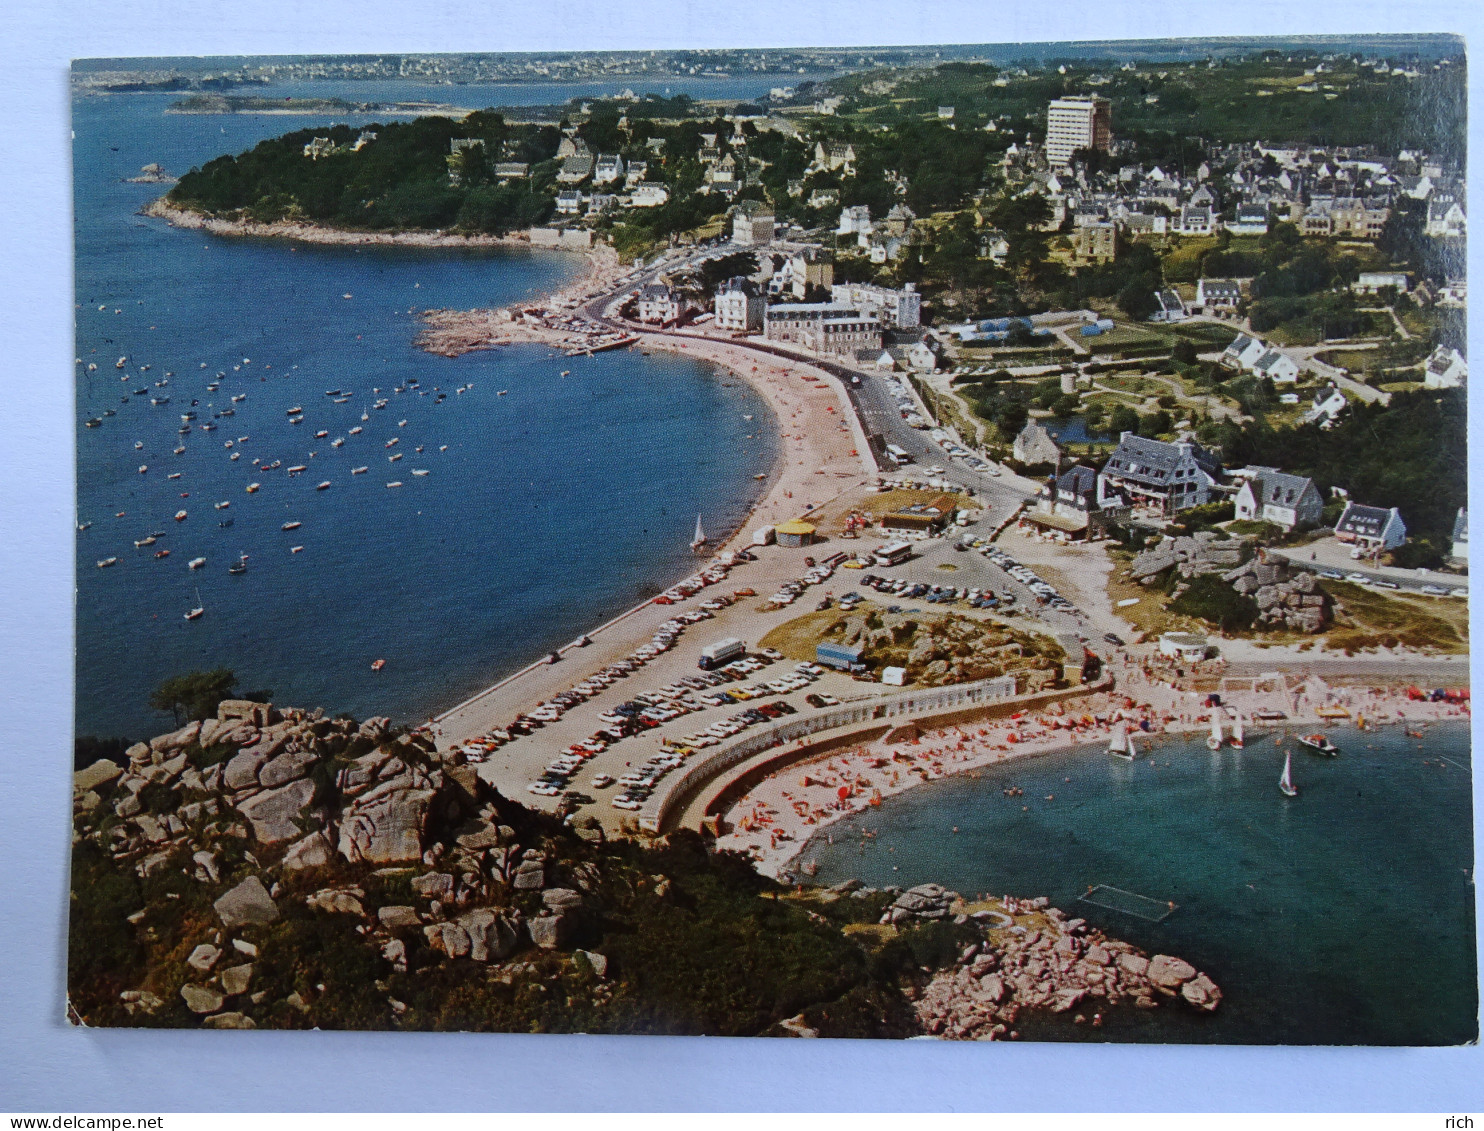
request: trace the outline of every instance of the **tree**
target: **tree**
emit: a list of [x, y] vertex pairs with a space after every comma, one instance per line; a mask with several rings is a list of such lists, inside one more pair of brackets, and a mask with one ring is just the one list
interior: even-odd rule
[[1142, 280], [1135, 280], [1122, 289], [1116, 298], [1116, 302], [1120, 310], [1131, 319], [1139, 321], [1146, 320], [1157, 311], [1158, 307], [1153, 288]]
[[1172, 351], [1172, 358], [1183, 365], [1194, 365], [1198, 359], [1197, 349], [1193, 343], [1187, 339], [1180, 339], [1175, 344]]
[[230, 669], [221, 668], [210, 671], [194, 671], [166, 679], [150, 694], [149, 705], [155, 710], [171, 712], [178, 726], [185, 720], [205, 719], [214, 715], [221, 701], [229, 697], [236, 682], [235, 674]]
[[1108, 430], [1116, 436], [1124, 432], [1138, 432], [1140, 422], [1138, 413], [1129, 406], [1121, 404], [1113, 409], [1108, 419]]

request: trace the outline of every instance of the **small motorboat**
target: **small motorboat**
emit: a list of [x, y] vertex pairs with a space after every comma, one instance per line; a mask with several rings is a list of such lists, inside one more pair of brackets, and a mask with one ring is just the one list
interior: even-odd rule
[[380, 658], [372, 662], [371, 667], [371, 671], [380, 671], [384, 666], [386, 661]]
[[1324, 734], [1320, 733], [1296, 736], [1296, 741], [1315, 752], [1325, 756], [1334, 757], [1339, 753], [1338, 748], [1331, 743]]
[[230, 501], [223, 501], [215, 504], [215, 509], [220, 510], [230, 508]]
[[228, 528], [233, 526], [235, 519], [229, 518], [218, 522], [218, 526], [222, 528]]
[[316, 490], [321, 491], [328, 489], [331, 485], [331, 481], [323, 481], [316, 486]]
[[364, 429], [360, 426], [356, 426], [349, 430], [349, 435], [356, 435], [360, 434]]
[[368, 471], [368, 467], [363, 466], [361, 467], [353, 468], [351, 474], [354, 475], [364, 474]]
[[319, 439], [325, 438], [329, 435], [327, 430], [321, 430], [314, 433], [314, 438]]
[[163, 559], [169, 557], [171, 552], [169, 549], [163, 549], [156, 552], [154, 556], [157, 559]]
[[155, 535], [150, 535], [140, 540], [135, 540], [134, 545], [137, 548], [143, 548], [154, 544], [157, 540]]
[[430, 471], [423, 469], [415, 469], [411, 472], [413, 476], [420, 477], [427, 476]]
[[293, 546], [290, 550], [291, 554], [298, 554], [304, 550], [304, 546], [299, 545], [297, 546]]
[[239, 555], [239, 560], [228, 567], [228, 573], [232, 575], [239, 575], [247, 572], [247, 565], [248, 555], [244, 552]]
[[118, 560], [117, 557], [108, 557], [97, 562], [98, 568], [107, 568], [116, 565]]
[[300, 521], [291, 521], [282, 525], [281, 529], [286, 532], [300, 528], [302, 524]]
[[206, 563], [206, 557], [198, 557], [188, 562], [188, 569], [195, 570], [202, 568]]
[[174, 516], [174, 520], [178, 522], [183, 521], [187, 518], [187, 511], [181, 508]]
[[395, 462], [400, 461], [403, 457], [402, 453], [395, 453], [388, 457], [389, 462]]
[[345, 441], [344, 438], [336, 438], [331, 443], [331, 447], [337, 448], [344, 445]]
[[246, 489], [246, 493], [250, 494], [255, 493], [260, 489], [260, 484], [255, 482], [247, 485]]
[[403, 485], [401, 481], [391, 481], [386, 484], [387, 488], [399, 488]]

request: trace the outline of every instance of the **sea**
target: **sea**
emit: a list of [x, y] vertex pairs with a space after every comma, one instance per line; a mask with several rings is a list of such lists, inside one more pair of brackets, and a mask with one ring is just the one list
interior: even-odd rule
[[[1200, 736], [1153, 738], [1131, 765], [1093, 746], [1017, 761], [926, 784], [885, 800], [879, 808], [815, 834], [799, 858], [818, 862], [817, 884], [856, 878], [873, 887], [938, 882], [967, 896], [1049, 896], [1051, 904], [1149, 952], [1178, 955], [1210, 975], [1226, 996], [1214, 1015], [1173, 1003], [1149, 1012], [1123, 1006], [1106, 1011], [1101, 1028], [1023, 1015], [1021, 1037], [1038, 1040], [1351, 1045], [1457, 1045], [1478, 1039], [1471, 756], [1468, 727], [1464, 722], [1430, 725], [1419, 740], [1399, 728], [1330, 731], [1341, 752], [1333, 759], [1310, 755], [1280, 732], [1250, 734], [1246, 748], [1209, 751]], [[1286, 751], [1293, 751], [1294, 799], [1277, 789]]]
[[[170, 728], [170, 717], [148, 707], [149, 693], [168, 677], [193, 670], [231, 669], [240, 692], [270, 692], [276, 702], [410, 722], [427, 719], [695, 570], [689, 543], [699, 514], [713, 538], [743, 524], [777, 458], [776, 425], [766, 403], [744, 383], [705, 362], [631, 349], [569, 359], [541, 345], [511, 346], [448, 360], [414, 348], [422, 309], [491, 307], [551, 292], [583, 269], [580, 257], [556, 251], [339, 247], [211, 236], [138, 215], [163, 187], [125, 182], [152, 162], [174, 175], [291, 130], [372, 117], [167, 114], [179, 94], [77, 95], [72, 102], [76, 255], [77, 581], [76, 734], [137, 740]], [[379, 83], [359, 98], [437, 98], [467, 105], [545, 104], [618, 91], [622, 85], [473, 87]], [[672, 92], [739, 100], [766, 92], [779, 76], [668, 82]], [[358, 94], [312, 83], [251, 89], [252, 95]], [[246, 554], [246, 572], [227, 573]]]

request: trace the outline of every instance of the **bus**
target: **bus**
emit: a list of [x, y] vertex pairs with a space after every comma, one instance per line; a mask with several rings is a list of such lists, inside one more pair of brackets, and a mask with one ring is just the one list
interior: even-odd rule
[[903, 540], [886, 545], [875, 552], [874, 559], [875, 564], [879, 566], [894, 566], [906, 560], [912, 554], [912, 546]]
[[914, 462], [911, 455], [903, 448], [895, 444], [887, 443], [885, 447], [886, 456], [898, 467]]

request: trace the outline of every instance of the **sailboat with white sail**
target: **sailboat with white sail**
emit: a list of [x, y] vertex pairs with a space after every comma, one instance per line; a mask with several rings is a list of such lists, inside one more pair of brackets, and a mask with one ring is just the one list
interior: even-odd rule
[[1126, 761], [1132, 762], [1135, 757], [1135, 750], [1131, 734], [1126, 726], [1121, 726], [1110, 738], [1108, 752], [1110, 756]]
[[1224, 742], [1224, 736], [1219, 711], [1213, 711], [1211, 718], [1211, 733], [1206, 740], [1207, 747], [1213, 751], [1220, 749]]
[[1239, 710], [1235, 716], [1232, 733], [1230, 740], [1230, 744], [1234, 747], [1239, 749], [1245, 747], [1244, 730], [1244, 724], [1242, 715]]
[[698, 551], [707, 544], [708, 539], [703, 529], [701, 513], [698, 513], [695, 532], [689, 547], [694, 551]]
[[1291, 752], [1286, 754], [1283, 772], [1279, 781], [1279, 790], [1287, 797], [1296, 797], [1298, 792], [1292, 781], [1291, 770]]
[[184, 614], [184, 619], [191, 620], [200, 619], [204, 614], [204, 603], [200, 597], [199, 586], [196, 588], [197, 606]]

